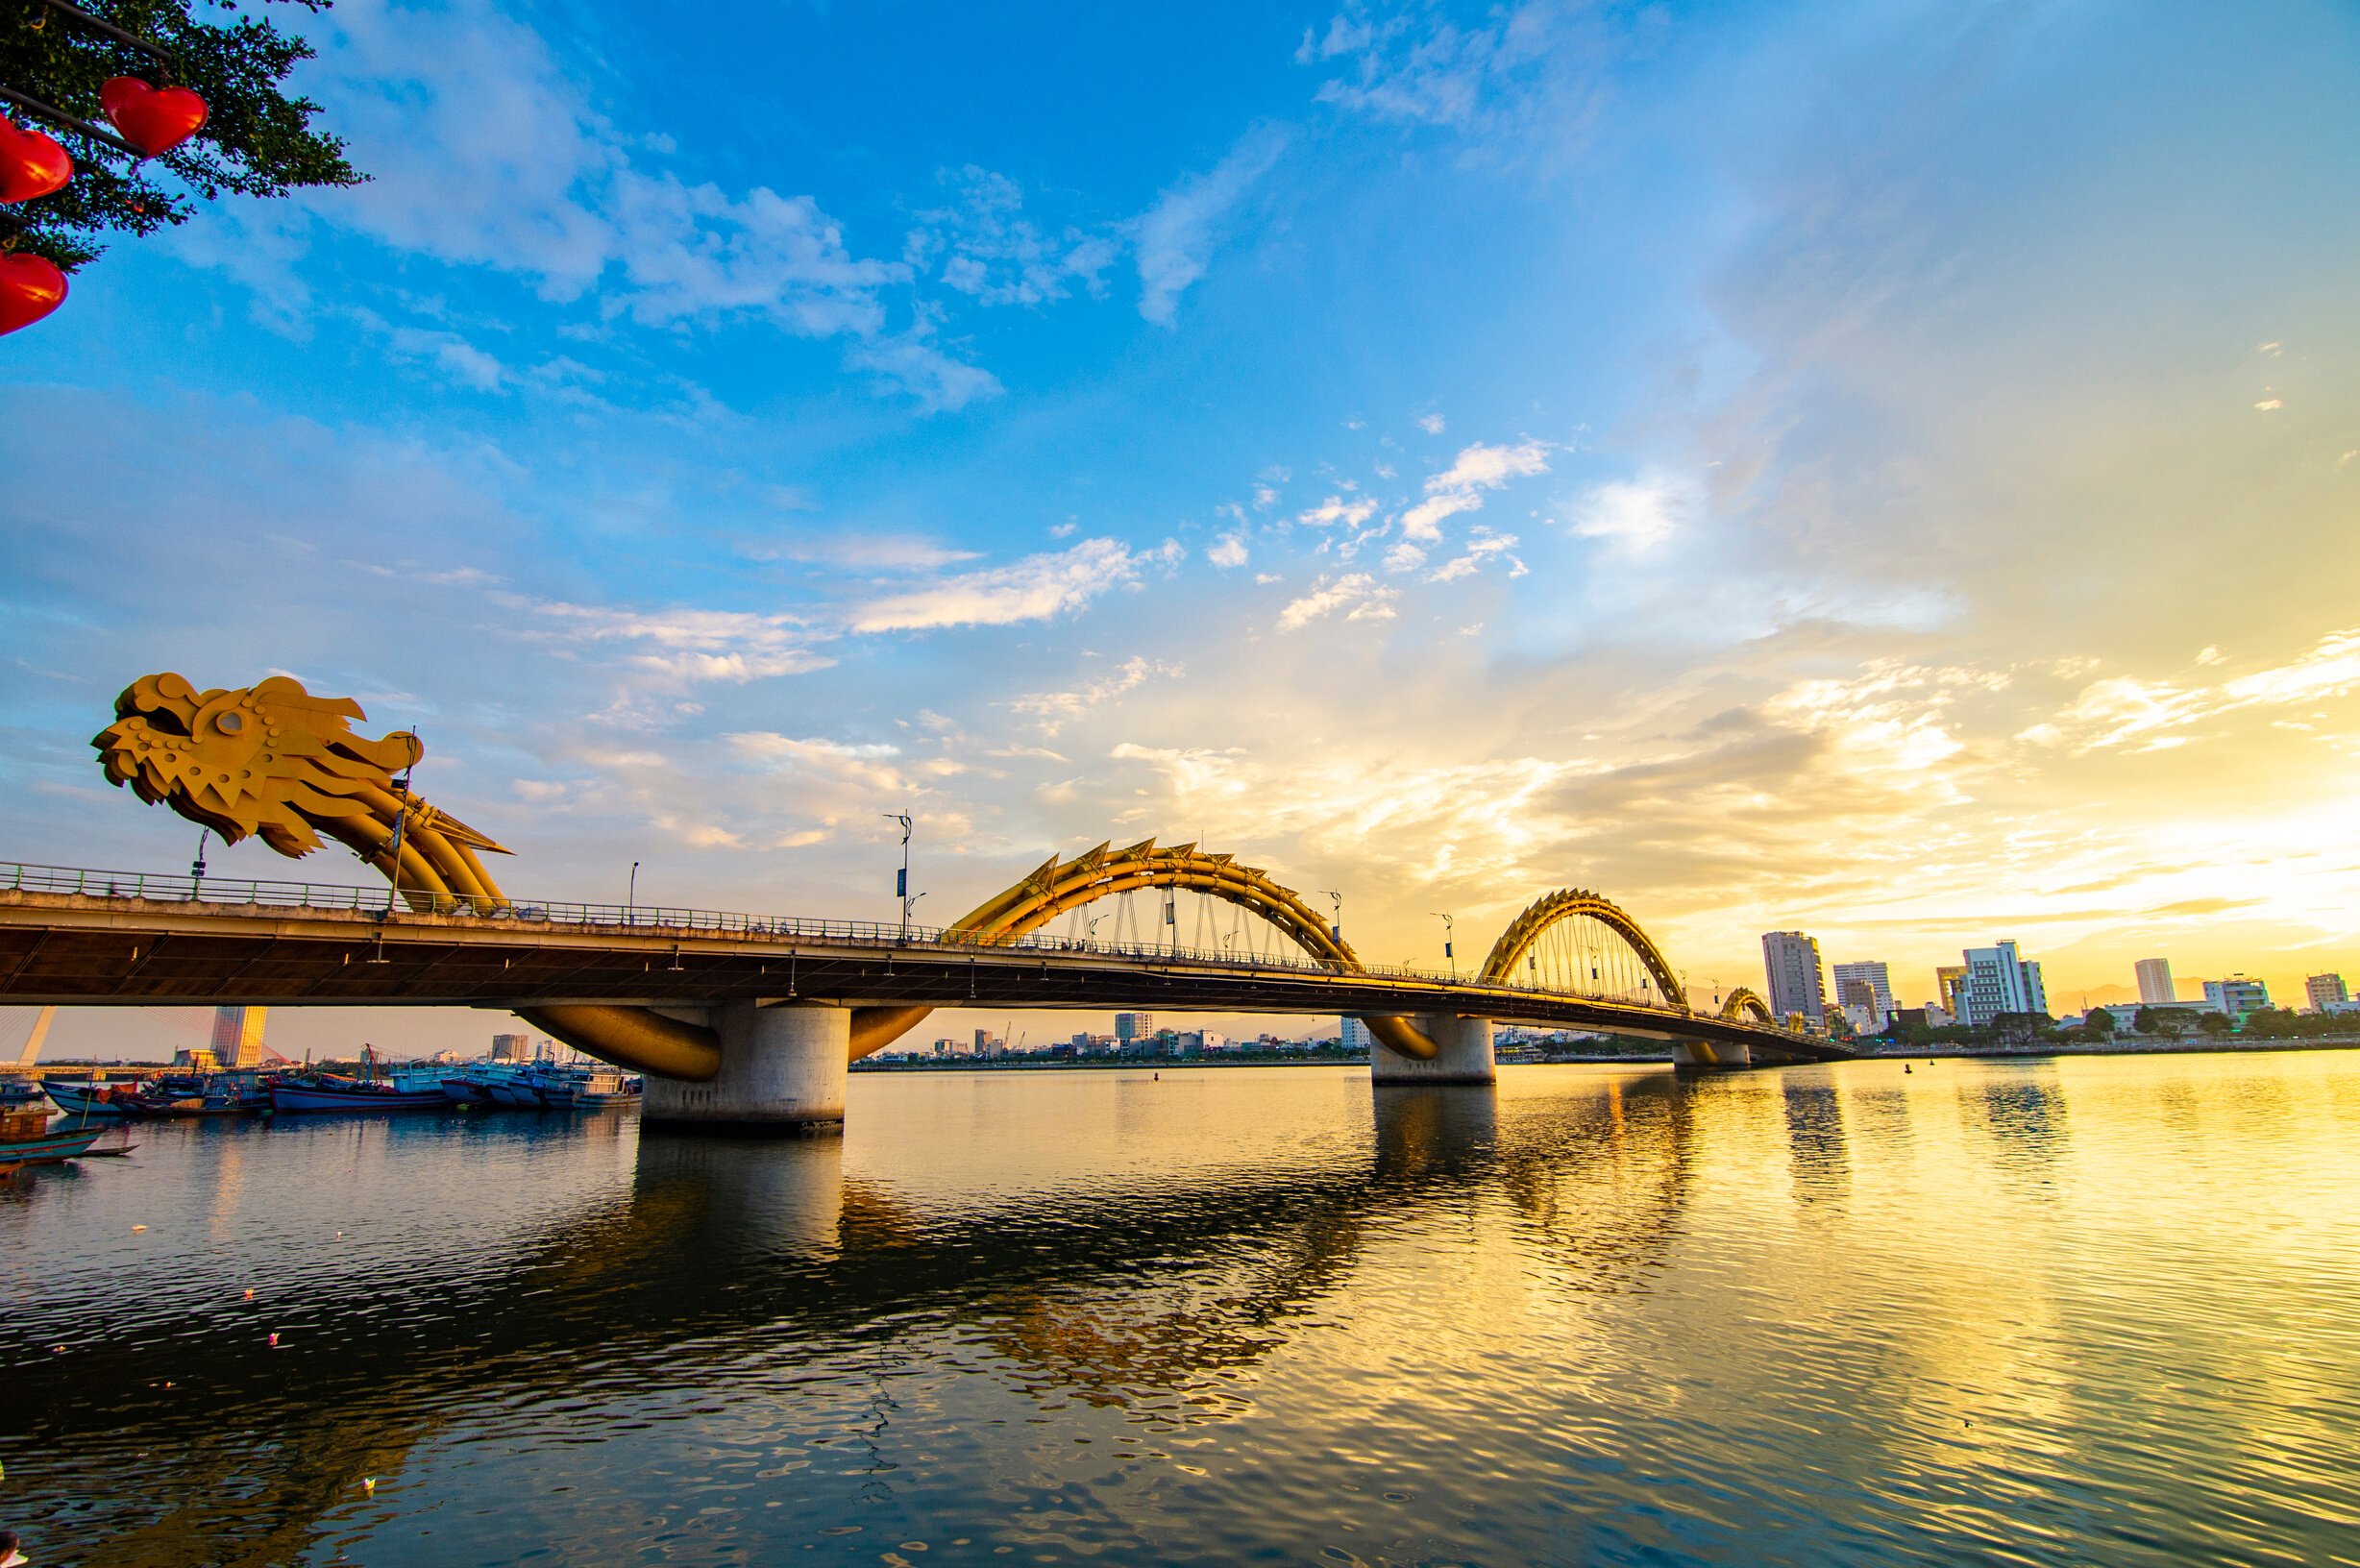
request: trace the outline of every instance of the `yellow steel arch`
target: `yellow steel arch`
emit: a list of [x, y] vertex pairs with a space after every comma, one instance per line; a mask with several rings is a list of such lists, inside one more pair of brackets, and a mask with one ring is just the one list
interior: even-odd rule
[[[993, 944], [1013, 942], [1071, 910], [1109, 895], [1153, 887], [1191, 891], [1244, 908], [1275, 926], [1326, 967], [1339, 972], [1362, 972], [1364, 968], [1354, 952], [1299, 895], [1256, 868], [1241, 865], [1230, 854], [1203, 852], [1192, 844], [1164, 849], [1151, 839], [1117, 851], [1108, 843], [1067, 860], [1052, 856], [1025, 879], [961, 919], [944, 932], [945, 941]], [[926, 1006], [859, 1008], [852, 1022], [851, 1058], [857, 1060], [897, 1040], [933, 1011]], [[1362, 1019], [1380, 1041], [1400, 1054], [1426, 1061], [1438, 1053], [1438, 1045], [1405, 1017], [1378, 1015]]]
[[1731, 992], [1722, 1004], [1719, 1015], [1722, 1018], [1734, 1021], [1747, 1017], [1759, 1023], [1769, 1024], [1777, 1021], [1767, 1005], [1759, 995], [1747, 987], [1739, 986]]
[[1483, 981], [1497, 984], [1512, 983], [1516, 965], [1546, 930], [1561, 921], [1586, 917], [1609, 927], [1632, 949], [1654, 981], [1659, 994], [1673, 1007], [1685, 1006], [1684, 988], [1650, 938], [1626, 912], [1600, 894], [1582, 889], [1565, 889], [1547, 894], [1527, 907], [1505, 930], [1487, 958], [1480, 973]]
[[1193, 844], [1160, 849], [1152, 839], [1117, 851], [1105, 844], [1065, 861], [1053, 856], [1025, 879], [961, 919], [945, 932], [946, 940], [996, 943], [1020, 938], [1070, 910], [1110, 895], [1150, 887], [1192, 891], [1245, 908], [1278, 928], [1326, 967], [1343, 972], [1360, 971], [1364, 966], [1323, 919], [1291, 890], [1279, 885], [1259, 869], [1239, 864], [1232, 855], [1202, 852]]

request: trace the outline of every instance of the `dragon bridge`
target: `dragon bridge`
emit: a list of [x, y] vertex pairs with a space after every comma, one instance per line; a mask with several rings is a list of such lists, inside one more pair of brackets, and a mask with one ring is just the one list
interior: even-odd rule
[[[109, 780], [237, 843], [253, 837], [286, 857], [306, 856], [332, 838], [389, 879], [397, 895], [420, 913], [510, 914], [508, 901], [478, 854], [509, 851], [412, 793], [407, 774], [424, 753], [416, 734], [398, 730], [373, 741], [351, 728], [366, 715], [355, 700], [314, 697], [295, 678], [276, 675], [248, 688], [199, 690], [179, 674], [143, 676], [116, 698], [116, 721], [93, 739]], [[1054, 854], [1020, 882], [930, 939], [946, 946], [1015, 944], [1091, 903], [1144, 890], [1166, 890], [1165, 923], [1173, 924], [1169, 894], [1185, 891], [1254, 918], [1339, 977], [1371, 973], [1330, 921], [1262, 870], [1191, 844], [1160, 847], [1152, 838], [1118, 850], [1108, 843], [1065, 859]], [[1589, 890], [1563, 889], [1538, 898], [1510, 922], [1474, 978], [1478, 985], [1537, 990], [1685, 1016], [1685, 988], [1650, 938], [1623, 909]], [[523, 1019], [578, 1048], [627, 1067], [693, 1085], [712, 1081], [724, 1064], [721, 1033], [639, 1004], [583, 1003], [518, 1005]], [[1458, 1040], [1477, 1016], [1361, 1014], [1372, 1036], [1399, 1058], [1432, 1064], [1442, 1050], [1429, 1029]], [[847, 1060], [868, 1056], [904, 1035], [933, 1011], [933, 1005], [850, 1005]], [[1719, 1020], [1774, 1022], [1758, 996], [1740, 986], [1720, 1008]]]

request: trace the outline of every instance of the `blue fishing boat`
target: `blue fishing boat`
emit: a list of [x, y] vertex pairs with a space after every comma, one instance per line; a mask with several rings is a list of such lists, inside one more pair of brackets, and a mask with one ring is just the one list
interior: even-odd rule
[[283, 1075], [271, 1082], [269, 1089], [273, 1109], [280, 1113], [356, 1112], [400, 1112], [448, 1109], [451, 1103], [443, 1091], [441, 1069], [404, 1068], [385, 1074], [373, 1050], [363, 1050], [370, 1076], [359, 1078], [319, 1071]]
[[94, 1078], [76, 1080], [55, 1077], [45, 1077], [40, 1080], [42, 1090], [59, 1108], [70, 1115], [88, 1116], [128, 1116], [134, 1114], [144, 1086], [136, 1081], [111, 1081]]
[[345, 1111], [388, 1112], [447, 1109], [450, 1104], [438, 1082], [432, 1089], [406, 1089], [384, 1081], [357, 1079], [325, 1073], [299, 1074], [273, 1084], [269, 1090], [274, 1110], [281, 1114]]

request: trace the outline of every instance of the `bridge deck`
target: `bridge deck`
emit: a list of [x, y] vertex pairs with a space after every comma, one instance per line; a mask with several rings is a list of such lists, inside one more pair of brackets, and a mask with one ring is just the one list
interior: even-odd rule
[[307, 908], [0, 889], [0, 1002], [19, 1004], [524, 1006], [587, 1002], [685, 1007], [738, 1000], [1291, 1014], [1458, 1014], [1521, 1023], [1745, 1044], [1765, 1059], [1841, 1059], [1853, 1054], [1827, 1040], [1657, 1006], [1403, 973], [1339, 973], [1311, 966], [1047, 942], [998, 946], [889, 937], [561, 923], [525, 919]]

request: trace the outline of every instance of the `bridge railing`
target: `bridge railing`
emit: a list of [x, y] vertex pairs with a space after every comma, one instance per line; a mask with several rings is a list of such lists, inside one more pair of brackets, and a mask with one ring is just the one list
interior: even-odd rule
[[[915, 924], [905, 930], [897, 922], [764, 916], [632, 903], [623, 905], [396, 891], [392, 888], [109, 870], [0, 861], [0, 893], [19, 892], [142, 901], [366, 913], [395, 919], [423, 913], [540, 925], [667, 935], [734, 935], [759, 939], [808, 938], [883, 945], [922, 945], [946, 949], [1069, 952], [1268, 970], [1274, 968], [1322, 974], [1334, 972], [1307, 953], [1248, 953], [1168, 944], [1109, 943], [1036, 932], [1017, 937], [989, 937]], [[1367, 964], [1361, 971], [1374, 977], [1463, 986], [1473, 991], [1542, 991], [1537, 983], [1487, 982], [1413, 966]], [[1616, 993], [1593, 999], [1666, 1011], [1659, 998]]]

